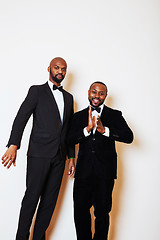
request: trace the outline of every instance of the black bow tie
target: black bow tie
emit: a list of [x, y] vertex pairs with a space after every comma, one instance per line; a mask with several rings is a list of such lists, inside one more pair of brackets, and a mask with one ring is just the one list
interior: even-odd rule
[[93, 107], [91, 106], [92, 111], [96, 110], [99, 114], [101, 110], [101, 108], [99, 107]]
[[63, 87], [61, 86], [57, 87], [56, 85], [53, 85], [53, 90], [59, 89], [57, 90], [62, 91]]

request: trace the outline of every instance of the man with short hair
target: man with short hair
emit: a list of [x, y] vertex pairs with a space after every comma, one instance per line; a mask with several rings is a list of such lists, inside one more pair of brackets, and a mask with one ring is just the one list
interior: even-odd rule
[[88, 93], [88, 98], [90, 103], [89, 108], [84, 109], [74, 114], [70, 130], [68, 139], [71, 144], [79, 144], [79, 149], [76, 167], [73, 197], [74, 197], [74, 217], [77, 236], [77, 240], [92, 240], [90, 210], [91, 206], [94, 206], [95, 221], [95, 233], [93, 239], [96, 240], [106, 240], [108, 235], [109, 223], [109, 212], [111, 211], [112, 201], [112, 192], [114, 185], [114, 181], [117, 177], [117, 156], [115, 146], [115, 141], [130, 143], [133, 141], [133, 134], [130, 128], [129, 128], [120, 111], [111, 109], [103, 104], [107, 95], [107, 88], [105, 84], [101, 82], [94, 82], [90, 87]]
[[66, 154], [70, 160], [69, 161], [69, 175], [72, 175], [74, 171], [74, 148], [67, 145], [66, 138], [73, 113], [73, 98], [71, 94], [67, 92], [62, 88], [61, 83], [66, 74], [67, 68], [66, 62], [63, 58], [57, 57], [52, 60], [48, 68], [49, 76], [49, 81], [42, 85], [37, 85], [30, 88], [27, 96], [20, 108], [14, 121], [10, 137], [8, 144], [8, 148], [2, 158], [2, 162], [8, 169], [12, 164], [16, 166], [16, 159], [17, 149], [19, 149], [24, 128], [31, 115], [33, 115], [33, 125], [31, 133], [27, 155], [27, 172], [26, 191], [22, 203], [16, 240], [29, 240], [29, 232], [33, 217], [39, 200], [40, 200], [37, 213], [33, 236], [33, 240], [45, 240], [45, 232], [50, 222], [56, 203], [60, 187], [65, 165]]

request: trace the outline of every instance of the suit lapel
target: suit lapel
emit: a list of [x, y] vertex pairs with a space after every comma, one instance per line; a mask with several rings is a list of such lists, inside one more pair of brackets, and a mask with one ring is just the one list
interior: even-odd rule
[[101, 115], [101, 117], [99, 118], [103, 119], [104, 119], [104, 118], [107, 113], [107, 109], [105, 105], [104, 105]]
[[[54, 117], [56, 117], [57, 117], [60, 122], [62, 122], [61, 119], [59, 110], [55, 99], [53, 94], [52, 93], [50, 88], [47, 82], [45, 85], [45, 90], [51, 101], [53, 105], [54, 110], [55, 108]], [[56, 116], [55, 115], [56, 113]]]
[[62, 90], [63, 95], [64, 99], [64, 109], [63, 122], [64, 123], [67, 118], [69, 103], [70, 105], [68, 98], [68, 97], [65, 90]]
[[88, 117], [89, 107], [85, 108], [83, 113], [84, 117], [83, 119], [83, 123], [86, 127], [88, 124]]
[[100, 119], [101, 117], [101, 120], [104, 125], [107, 124], [107, 126], [110, 122], [110, 112], [108, 107], [104, 105], [104, 106]]

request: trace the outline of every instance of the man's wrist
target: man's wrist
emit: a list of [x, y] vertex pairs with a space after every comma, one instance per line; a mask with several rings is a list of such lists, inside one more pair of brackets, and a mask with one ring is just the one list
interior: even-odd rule
[[17, 145], [11, 145], [8, 147], [11, 147], [15, 149], [17, 149]]
[[87, 131], [87, 127], [86, 126], [83, 130], [84, 136], [87, 137], [91, 134], [91, 130], [90, 132]]
[[86, 129], [89, 134], [92, 129], [88, 126], [87, 125]]
[[105, 127], [103, 127], [102, 135], [103, 134], [105, 133]]
[[74, 161], [75, 158], [74, 157], [70, 157], [69, 160], [70, 161]]
[[110, 135], [110, 131], [108, 127], [104, 127], [105, 131], [103, 134], [104, 136], [109, 137]]

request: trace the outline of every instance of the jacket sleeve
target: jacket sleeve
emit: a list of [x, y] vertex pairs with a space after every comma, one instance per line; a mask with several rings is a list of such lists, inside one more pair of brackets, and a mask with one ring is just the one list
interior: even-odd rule
[[111, 127], [109, 128], [110, 132], [110, 138], [114, 139], [116, 141], [127, 143], [131, 143], [133, 140], [133, 133], [131, 129], [129, 127], [122, 115], [122, 112], [118, 111], [117, 112], [117, 116], [114, 116], [113, 123], [114, 121], [113, 127]]
[[[71, 144], [68, 140], [68, 133], [67, 136], [67, 154], [68, 158], [75, 158], [75, 148], [74, 144]], [[74, 112], [73, 101], [73, 96], [72, 98], [71, 107], [72, 105], [71, 110], [69, 122], [68, 131], [69, 132], [71, 128], [71, 124]]]
[[18, 150], [20, 148], [21, 142], [22, 137], [24, 129], [32, 113], [33, 113], [36, 106], [38, 96], [38, 92], [36, 87], [34, 86], [32, 86], [29, 90], [27, 95], [18, 112], [13, 123], [11, 132], [9, 140], [7, 146], [8, 147], [11, 145], [16, 145]]
[[68, 135], [68, 139], [69, 143], [74, 145], [83, 142], [81, 141], [85, 141], [88, 137], [85, 137], [83, 130], [87, 125], [85, 127], [84, 123], [84, 119], [81, 119], [79, 115], [76, 113], [75, 115], [74, 113], [71, 123], [70, 130]]

